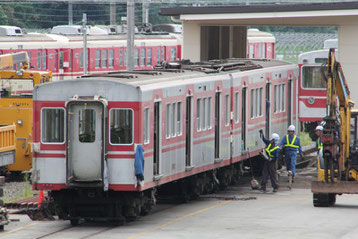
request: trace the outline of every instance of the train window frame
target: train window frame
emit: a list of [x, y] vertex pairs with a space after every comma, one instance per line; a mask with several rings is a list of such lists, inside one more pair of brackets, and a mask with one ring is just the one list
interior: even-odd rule
[[113, 49], [109, 49], [108, 52], [108, 66], [109, 68], [113, 68], [114, 66], [114, 51]]
[[177, 103], [177, 107], [176, 124], [177, 136], [181, 136], [182, 134], [182, 119], [183, 113], [182, 115], [183, 110], [183, 108], [182, 110], [183, 105], [181, 101], [180, 101], [178, 102]]
[[101, 52], [101, 68], [108, 68], [108, 53], [107, 49], [102, 49]]
[[149, 107], [145, 107], [143, 111], [143, 133], [143, 143], [145, 144], [149, 144], [150, 142], [150, 109]]
[[145, 61], [146, 59], [146, 49], [142, 47], [143, 48], [140, 48], [139, 64], [141, 64], [138, 66], [142, 67], [145, 67], [146, 65]]
[[42, 69], [42, 58], [41, 53], [39, 50], [37, 53], [37, 67], [38, 69]]
[[[67, 129], [66, 118], [66, 109], [63, 107], [43, 107], [42, 109], [41, 107], [40, 118], [40, 127], [41, 131], [40, 138], [41, 144], [48, 145], [61, 145], [65, 143], [66, 141], [66, 133]], [[43, 125], [43, 118], [44, 110], [63, 110], [63, 141], [61, 142], [47, 142], [43, 140], [43, 134], [44, 130]]]
[[212, 112], [211, 114], [212, 110], [211, 108], [212, 106], [212, 97], [208, 97], [207, 100], [207, 121], [206, 119], [207, 124], [207, 128], [208, 130], [212, 129], [212, 118], [211, 116]]
[[146, 66], [148, 67], [152, 65], [152, 48], [147, 48], [146, 51]]
[[170, 129], [171, 131], [170, 122], [171, 122], [170, 117], [170, 113], [171, 103], [167, 103], [166, 106], [166, 121], [165, 119], [166, 123], [166, 139], [169, 139], [171, 135]]
[[46, 51], [43, 51], [42, 54], [42, 65], [43, 69], [46, 69], [47, 67], [47, 63], [46, 65], [47, 61], [46, 63], [47, 56]]
[[98, 50], [98, 48], [95, 52], [95, 69], [99, 69], [101, 66], [101, 50]]
[[135, 48], [134, 53], [135, 53], [134, 56], [134, 67], [139, 67], [140, 65], [140, 58], [139, 54], [140, 54], [139, 48]]
[[170, 61], [175, 61], [176, 59], [176, 50], [173, 46], [170, 51], [172, 51], [169, 53], [171, 53], [170, 57]]
[[228, 94], [226, 94], [224, 99], [225, 101], [225, 112], [224, 110], [225, 118], [224, 120], [225, 126], [229, 126], [230, 122], [230, 111], [231, 113], [230, 106], [230, 95]]
[[[130, 108], [111, 108], [109, 111], [108, 124], [109, 122], [108, 133], [109, 141], [108, 141], [110, 145], [119, 146], [124, 146], [133, 145], [134, 141], [134, 116], [135, 118], [134, 110]], [[132, 140], [131, 143], [112, 143], [111, 140], [111, 114], [113, 110], [127, 110], [131, 111], [132, 115], [132, 121], [131, 123], [132, 127], [131, 132], [132, 136]]]
[[236, 124], [239, 123], [239, 109], [240, 111], [239, 104], [240, 100], [239, 98], [240, 96], [239, 91], [235, 91], [237, 92], [234, 92], [234, 121]]
[[280, 113], [282, 113], [286, 111], [286, 106], [287, 104], [285, 103], [286, 99], [286, 85], [285, 83], [282, 83], [274, 85], [274, 112], [275, 114]]
[[320, 64], [309, 64], [305, 65], [302, 65], [301, 69], [300, 70], [300, 76], [301, 74], [300, 81], [300, 87], [305, 90], [315, 91], [318, 90], [326, 90], [327, 88], [327, 86], [322, 88], [323, 87], [312, 88], [314, 87], [305, 87], [303, 83], [304, 83], [304, 70], [309, 67], [313, 67], [321, 69], [320, 68], [323, 66]]
[[201, 132], [202, 131], [201, 126], [201, 100], [202, 100], [201, 98], [197, 98], [196, 105], [196, 126], [197, 132]]

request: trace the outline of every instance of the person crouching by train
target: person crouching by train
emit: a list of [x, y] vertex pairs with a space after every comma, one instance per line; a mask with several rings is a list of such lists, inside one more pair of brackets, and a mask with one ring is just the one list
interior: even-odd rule
[[279, 186], [278, 179], [276, 173], [276, 163], [278, 159], [279, 155], [280, 149], [278, 145], [279, 139], [279, 135], [275, 133], [273, 133], [270, 139], [265, 138], [261, 129], [259, 132], [262, 139], [266, 146], [265, 153], [266, 151], [267, 159], [265, 161], [262, 174], [263, 174], [261, 182], [261, 186], [260, 190], [264, 192], [266, 192], [266, 186], [268, 179], [269, 177], [273, 188], [273, 192], [277, 192]]
[[284, 150], [285, 154], [286, 167], [289, 175], [288, 176], [292, 175], [292, 182], [294, 182], [295, 172], [296, 169], [297, 151], [299, 151], [300, 156], [303, 157], [302, 147], [301, 147], [299, 138], [295, 133], [295, 126], [291, 124], [288, 128], [288, 134], [284, 137], [283, 138], [281, 142], [280, 147]]

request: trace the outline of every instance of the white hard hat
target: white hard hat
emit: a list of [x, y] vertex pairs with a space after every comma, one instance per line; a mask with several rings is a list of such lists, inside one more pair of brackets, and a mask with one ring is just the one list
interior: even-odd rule
[[290, 125], [288, 128], [288, 131], [295, 131], [295, 126], [294, 125]]
[[276, 144], [277, 142], [278, 144], [278, 142], [280, 138], [278, 134], [277, 133], [273, 133], [270, 140], [274, 140]]
[[316, 130], [320, 131], [323, 131], [323, 126], [319, 125], [318, 125], [315, 130], [318, 131]]

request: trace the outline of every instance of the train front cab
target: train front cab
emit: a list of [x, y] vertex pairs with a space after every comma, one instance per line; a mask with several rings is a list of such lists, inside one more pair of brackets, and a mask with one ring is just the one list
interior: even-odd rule
[[327, 62], [328, 50], [318, 50], [320, 51], [315, 51], [301, 54], [299, 57], [299, 85], [298, 83], [299, 90], [298, 94], [299, 106], [299, 120], [301, 124], [304, 128], [306, 132], [309, 132], [311, 138], [315, 141], [315, 135], [314, 130], [317, 125], [321, 122], [326, 114], [326, 81], [322, 73], [322, 68], [324, 71], [325, 63]]

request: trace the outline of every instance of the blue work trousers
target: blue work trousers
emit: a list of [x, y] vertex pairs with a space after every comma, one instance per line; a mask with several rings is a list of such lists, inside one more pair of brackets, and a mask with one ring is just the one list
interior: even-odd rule
[[295, 176], [296, 163], [297, 157], [297, 150], [287, 150], [286, 148], [285, 157], [287, 171], [292, 171], [292, 175]]

